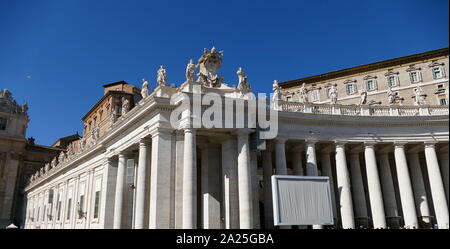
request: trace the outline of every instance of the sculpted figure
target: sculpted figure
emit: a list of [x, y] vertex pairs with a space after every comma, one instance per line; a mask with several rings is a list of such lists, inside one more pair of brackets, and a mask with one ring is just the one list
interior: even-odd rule
[[305, 85], [305, 83], [303, 83], [299, 90], [299, 100], [301, 103], [305, 103], [308, 102], [308, 90]]
[[415, 105], [424, 105], [425, 103], [426, 94], [425, 94], [423, 90], [420, 86], [415, 89], [414, 90]]
[[44, 175], [44, 169], [42, 166], [39, 171], [39, 175], [42, 176]]
[[144, 79], [142, 79], [143, 82], [141, 91], [141, 95], [143, 99], [147, 97], [149, 95], [148, 92], [148, 82]]
[[191, 58], [188, 64], [187, 63], [186, 72], [186, 81], [190, 82], [194, 82], [195, 81], [194, 79], [195, 75], [195, 71], [198, 67], [198, 65], [193, 64], [193, 60]]
[[282, 98], [281, 87], [279, 85], [277, 80], [274, 80], [273, 87], [273, 93], [274, 91], [272, 99], [274, 101], [278, 100], [282, 100], [281, 96]]
[[22, 111], [26, 114], [28, 112], [29, 106], [28, 108], [28, 104], [29, 103], [25, 102], [22, 109], [24, 110]]
[[122, 115], [126, 114], [130, 109], [130, 104], [128, 99], [124, 97], [122, 97]]
[[390, 105], [395, 103], [396, 99], [396, 94], [393, 92], [391, 87], [389, 87], [387, 92], [388, 98], [388, 102]]
[[157, 83], [161, 86], [166, 86], [167, 80], [167, 76], [165, 68], [161, 65], [157, 72]]
[[59, 164], [63, 163], [64, 162], [64, 158], [65, 158], [64, 152], [61, 152], [59, 155], [58, 160]]
[[361, 94], [359, 105], [366, 105], [367, 103], [367, 93], [366, 91], [362, 91]]
[[50, 168], [50, 166], [47, 162], [44, 167], [44, 172], [48, 172]]
[[248, 84], [248, 79], [246, 75], [244, 73], [241, 67], [240, 66], [237, 72], [238, 77], [239, 81], [237, 89], [242, 93], [246, 94], [247, 93], [251, 91], [251, 87], [249, 83]]
[[197, 82], [199, 82], [209, 87], [220, 87], [223, 81], [223, 77], [217, 75], [217, 71], [220, 69], [223, 55], [223, 51], [218, 52], [214, 46], [211, 51], [205, 48], [202, 56], [198, 62], [200, 70], [198, 74], [198, 78]]
[[57, 161], [56, 157], [54, 157], [51, 162], [51, 167], [53, 168], [57, 166]]
[[330, 94], [331, 104], [336, 104], [337, 102], [337, 90], [335, 85], [332, 85], [330, 89], [329, 96]]

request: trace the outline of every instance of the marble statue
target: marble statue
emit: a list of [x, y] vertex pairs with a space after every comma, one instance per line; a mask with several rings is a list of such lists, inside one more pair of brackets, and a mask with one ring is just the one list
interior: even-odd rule
[[396, 101], [396, 94], [393, 92], [391, 87], [389, 86], [387, 93], [388, 97], [388, 102], [390, 105], [395, 103]]
[[305, 103], [308, 102], [308, 97], [307, 92], [308, 94], [308, 89], [306, 88], [305, 83], [303, 83], [299, 90], [299, 100], [301, 103]]
[[190, 82], [194, 82], [195, 81], [194, 76], [195, 78], [195, 71], [198, 67], [198, 65], [194, 64], [192, 59], [191, 58], [188, 64], [187, 63], [186, 72], [186, 81]]
[[274, 91], [272, 99], [273, 101], [282, 100], [282, 96], [281, 87], [279, 85], [277, 80], [274, 80], [273, 87], [273, 93]]
[[331, 104], [336, 104], [337, 102], [337, 90], [335, 85], [332, 85], [330, 89], [329, 96], [331, 100]]
[[359, 105], [366, 105], [367, 103], [367, 93], [366, 91], [362, 91], [361, 93]]
[[157, 72], [157, 82], [159, 86], [166, 86], [167, 82], [167, 78], [166, 69], [161, 65]]
[[42, 166], [39, 171], [39, 175], [42, 176], [44, 175], [44, 169]]
[[54, 157], [51, 162], [51, 167], [53, 168], [57, 166], [57, 161], [56, 157]]
[[143, 99], [147, 97], [149, 95], [148, 92], [148, 82], [144, 79], [142, 79], [143, 82], [141, 91], [141, 95]]
[[420, 86], [414, 89], [414, 93], [415, 105], [421, 106], [419, 105], [424, 105], [426, 104], [425, 99], [427, 95], [426, 95], [423, 90]]
[[222, 61], [223, 51], [218, 52], [214, 46], [211, 51], [205, 48], [202, 57], [198, 60], [198, 64], [201, 71], [198, 73], [198, 78], [197, 82], [199, 82], [206, 86], [211, 87], [220, 87], [223, 82], [223, 77], [217, 75], [217, 71], [220, 69]]
[[244, 73], [241, 67], [240, 66], [237, 72], [238, 77], [239, 81], [237, 88], [241, 93], [245, 94], [251, 91], [251, 87], [249, 83], [248, 84], [248, 79], [246, 75]]
[[130, 109], [130, 103], [128, 99], [124, 97], [122, 97], [122, 115], [126, 114]]
[[59, 164], [63, 163], [65, 158], [65, 156], [64, 152], [61, 152], [59, 155], [58, 160]]
[[44, 171], [47, 172], [49, 171], [50, 167], [49, 163], [46, 163], [44, 167]]

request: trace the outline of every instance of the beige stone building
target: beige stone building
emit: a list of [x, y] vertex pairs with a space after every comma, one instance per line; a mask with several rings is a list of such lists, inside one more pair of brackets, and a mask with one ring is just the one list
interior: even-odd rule
[[[300, 101], [300, 88], [304, 83], [306, 88], [307, 100], [312, 103], [323, 104], [331, 103], [330, 94], [331, 85], [335, 85], [337, 92], [337, 104], [350, 105], [360, 103], [362, 93], [367, 92], [366, 104], [377, 105], [415, 105], [415, 96], [414, 92], [418, 87], [422, 88], [425, 104], [430, 105], [448, 105], [448, 92], [447, 92], [449, 81], [449, 48], [444, 48], [427, 52], [387, 60], [326, 73], [279, 83], [284, 93], [285, 100], [290, 101]], [[390, 86], [395, 96], [390, 104], [388, 93]]]
[[31, 174], [39, 170], [63, 149], [35, 144], [34, 138], [25, 139], [27, 126], [29, 121], [27, 104], [21, 105], [17, 104], [8, 90], [5, 89], [0, 92], [0, 228], [3, 228], [12, 223], [18, 225], [23, 223], [24, 209], [23, 191]]

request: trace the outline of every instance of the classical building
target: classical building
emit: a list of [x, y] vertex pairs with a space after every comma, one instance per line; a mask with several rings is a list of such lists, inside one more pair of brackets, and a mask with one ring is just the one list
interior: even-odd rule
[[[449, 48], [445, 48], [364, 65], [280, 83], [283, 90], [283, 95], [286, 101], [301, 101], [302, 97], [310, 102], [320, 104], [332, 103], [332, 86], [336, 87], [335, 92], [337, 96], [336, 103], [346, 105], [358, 104], [365, 99], [366, 104], [375, 105], [414, 105], [421, 101], [429, 105], [448, 105], [448, 90], [449, 78], [447, 74], [449, 71]], [[423, 92], [416, 94], [416, 89], [420, 89]], [[393, 96], [389, 99], [390, 89]], [[422, 98], [416, 98], [416, 95], [422, 96]]]
[[[376, 79], [379, 91], [368, 92], [366, 101], [358, 102], [361, 97], [344, 97], [342, 91], [348, 83], [340, 82], [335, 74], [322, 81], [320, 75], [309, 82], [303, 80], [292, 83], [274, 83], [274, 93], [270, 99], [252, 94], [249, 80], [240, 67], [237, 71], [238, 87], [230, 87], [218, 73], [222, 60], [223, 52], [205, 49], [197, 64], [190, 61], [186, 69], [186, 80], [177, 87], [167, 85], [166, 70], [162, 65], [158, 71], [157, 86], [149, 93], [149, 82], [144, 80], [141, 90], [122, 81], [105, 85], [104, 97], [84, 116], [84, 133], [82, 138], [69, 144], [67, 151], [54, 158], [50, 166], [32, 175], [25, 190], [27, 200], [25, 226], [32, 229], [87, 228], [273, 228], [272, 200], [270, 178], [273, 174], [286, 175], [329, 176], [331, 181], [335, 225], [341, 228], [435, 227], [449, 228], [448, 191], [449, 169], [448, 164], [449, 118], [449, 102], [438, 102], [440, 94], [427, 89], [437, 90], [439, 84], [446, 95], [448, 91], [448, 50], [441, 50], [382, 63], [375, 66], [362, 66], [357, 73], [340, 75], [356, 81], [358, 89], [361, 80]], [[323, 87], [330, 82], [337, 82], [330, 92], [331, 103], [310, 102], [308, 98], [313, 87]], [[421, 68], [421, 82], [409, 83], [404, 71], [411, 67]], [[387, 94], [383, 81], [390, 73], [398, 77], [393, 90], [399, 94]], [[433, 71], [435, 64], [441, 69], [441, 75], [434, 80], [427, 75]], [[286, 99], [288, 91], [294, 91], [294, 86], [303, 93]], [[412, 102], [410, 94], [413, 88], [417, 88]], [[258, 102], [258, 117], [253, 109]], [[308, 83], [300, 90], [299, 83]]]
[[5, 89], [0, 92], [0, 228], [4, 228], [12, 223], [19, 224], [23, 224], [24, 210], [25, 204], [23, 198], [23, 191], [29, 177], [33, 173], [41, 168], [45, 163], [49, 162], [56, 155], [62, 150], [60, 149], [35, 144], [33, 137], [25, 140], [26, 131], [29, 120], [28, 113], [28, 104], [21, 105], [17, 104], [8, 90]]

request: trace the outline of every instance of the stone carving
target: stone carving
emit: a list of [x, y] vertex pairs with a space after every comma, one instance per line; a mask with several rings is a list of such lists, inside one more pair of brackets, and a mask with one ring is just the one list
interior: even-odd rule
[[157, 82], [159, 85], [160, 86], [166, 86], [167, 80], [167, 76], [165, 68], [161, 65], [157, 72]]
[[27, 114], [29, 107], [28, 108], [28, 104], [26, 101], [23, 106], [23, 108], [22, 108], [24, 113]]
[[122, 97], [122, 115], [126, 114], [130, 109], [130, 103], [128, 99], [124, 97]]
[[50, 164], [48, 163], [46, 163], [44, 167], [44, 171], [47, 172], [50, 170]]
[[94, 142], [95, 143], [99, 138], [99, 133], [100, 129], [99, 126], [97, 126], [93, 128], [91, 132], [91, 136]]
[[111, 125], [115, 123], [117, 120], [117, 115], [114, 110], [110, 112], [110, 119]]
[[335, 85], [332, 85], [330, 89], [329, 95], [331, 100], [331, 104], [336, 104], [337, 102], [337, 90]]
[[419, 105], [424, 105], [426, 104], [425, 99], [427, 95], [426, 95], [423, 90], [420, 86], [414, 89], [414, 96], [413, 96], [415, 100], [415, 105], [421, 106]]
[[361, 94], [359, 105], [366, 105], [367, 103], [367, 93], [366, 91], [362, 91]]
[[148, 92], [148, 82], [144, 79], [142, 79], [143, 82], [141, 91], [141, 95], [143, 99], [147, 97], [149, 95]]
[[85, 150], [86, 146], [86, 138], [84, 137], [83, 136], [80, 140], [80, 141], [79, 145], [80, 149], [81, 152]]
[[41, 167], [39, 171], [39, 175], [42, 176], [44, 175], [44, 167]]
[[303, 83], [298, 92], [299, 94], [299, 101], [300, 103], [304, 103], [308, 102], [308, 90], [305, 85], [305, 83]]
[[272, 100], [275, 101], [282, 100], [282, 96], [281, 87], [279, 85], [277, 80], [274, 80], [273, 87], [273, 95]]
[[58, 160], [59, 164], [62, 164], [65, 160], [65, 153], [62, 151], [59, 155]]
[[222, 61], [223, 51], [218, 52], [214, 46], [211, 51], [205, 48], [203, 54], [198, 62], [200, 70], [198, 74], [198, 81], [204, 85], [211, 87], [220, 87], [223, 82], [223, 77], [217, 75], [217, 71], [220, 69]]
[[71, 158], [72, 160], [72, 156], [75, 154], [73, 148], [73, 143], [70, 143], [67, 148], [66, 156], [66, 160], [69, 161]]
[[57, 159], [58, 158], [54, 157], [51, 162], [51, 167], [53, 168], [57, 166], [58, 166]]
[[190, 82], [194, 82], [195, 81], [194, 76], [195, 78], [195, 70], [198, 68], [198, 64], [193, 64], [193, 60], [191, 58], [188, 64], [187, 63], [186, 72], [186, 81]]
[[14, 100], [10, 91], [6, 89], [0, 91], [0, 112], [3, 112], [13, 114], [20, 114], [25, 115], [28, 110], [28, 104], [25, 104], [24, 107], [21, 106]]
[[237, 72], [238, 77], [239, 81], [237, 88], [241, 93], [245, 94], [251, 91], [251, 87], [249, 83], [248, 84], [248, 79], [246, 75], [244, 73], [241, 67], [240, 66]]
[[400, 102], [400, 103], [405, 99], [401, 97], [399, 97], [397, 92], [392, 91], [392, 87], [389, 87], [387, 92], [388, 98], [388, 104], [390, 105]]

